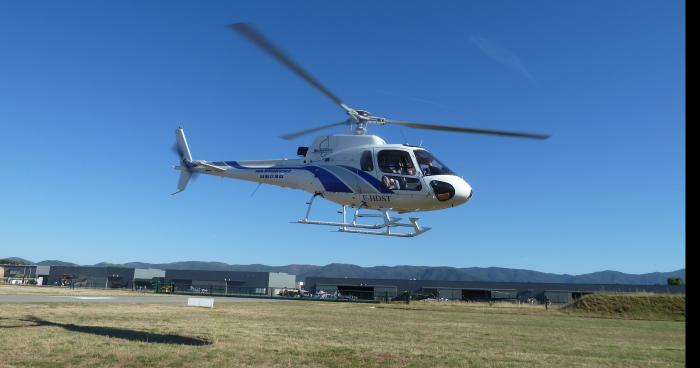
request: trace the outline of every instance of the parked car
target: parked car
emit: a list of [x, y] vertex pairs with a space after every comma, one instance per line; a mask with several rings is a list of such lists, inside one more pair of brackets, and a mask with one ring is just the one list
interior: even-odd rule
[[281, 290], [278, 294], [279, 296], [292, 297], [309, 297], [312, 295], [309, 291], [301, 289], [283, 289], [285, 290]]
[[338, 294], [336, 298], [338, 300], [343, 300], [354, 301], [358, 299], [358, 297], [351, 295]]
[[[411, 300], [421, 300], [435, 298], [437, 297], [435, 295], [430, 293], [410, 292], [410, 296]], [[391, 299], [393, 300], [391, 301], [405, 301], [407, 297], [408, 292], [404, 292]]]

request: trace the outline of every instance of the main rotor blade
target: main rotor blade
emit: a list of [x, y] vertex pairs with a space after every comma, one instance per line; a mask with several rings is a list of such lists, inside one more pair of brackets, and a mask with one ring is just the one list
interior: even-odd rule
[[236, 31], [284, 65], [305, 80], [322, 93], [328, 97], [347, 112], [349, 109], [338, 97], [331, 92], [289, 57], [285, 54], [268, 40], [259, 32], [253, 28], [249, 23], [241, 22], [230, 24], [227, 26]]
[[419, 129], [436, 130], [454, 132], [483, 134], [503, 136], [523, 138], [542, 139], [546, 139], [551, 136], [548, 134], [530, 133], [482, 129], [457, 127], [451, 126], [430, 124], [396, 120], [389, 119], [385, 119], [383, 123], [400, 125], [412, 128]]
[[342, 121], [344, 122], [335, 123], [322, 126], [308, 129], [287, 134], [280, 136], [282, 138], [287, 140], [291, 140], [298, 137], [318, 131], [332, 127], [337, 126], [346, 125], [349, 123], [346, 121]]

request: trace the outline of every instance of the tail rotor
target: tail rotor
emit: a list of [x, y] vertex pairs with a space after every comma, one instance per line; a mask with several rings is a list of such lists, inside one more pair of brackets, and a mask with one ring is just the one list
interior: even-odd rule
[[173, 195], [184, 191], [190, 179], [194, 178], [196, 173], [193, 170], [194, 166], [192, 162], [192, 158], [185, 136], [183, 128], [178, 128], [175, 130], [176, 142], [173, 146], [173, 150], [178, 154], [180, 160], [179, 165], [174, 167], [175, 169], [180, 170], [180, 175], [178, 183], [178, 191], [171, 194]]

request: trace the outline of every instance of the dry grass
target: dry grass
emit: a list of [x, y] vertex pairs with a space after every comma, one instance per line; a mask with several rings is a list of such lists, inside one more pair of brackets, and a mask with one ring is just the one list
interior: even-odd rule
[[155, 294], [152, 292], [137, 292], [125, 289], [82, 289], [80, 288], [72, 289], [68, 287], [48, 286], [21, 285], [0, 285], [0, 295], [54, 295], [77, 296], [126, 296], [143, 295], [145, 294], [150, 296], [157, 295], [167, 295], [165, 294]]
[[[212, 310], [190, 308], [178, 305], [153, 304], [145, 305], [72, 303], [0, 305], [0, 344], [5, 350], [0, 366], [15, 367], [139, 367], [146, 366], [169, 367], [289, 366], [334, 367], [477, 366], [559, 367], [564, 366], [585, 367], [612, 366], [661, 367], [685, 365], [685, 323], [669, 321], [646, 321], [592, 318], [570, 315], [559, 311], [528, 307], [422, 303], [379, 305], [290, 301], [274, 303], [220, 303]], [[187, 345], [187, 339], [204, 339], [211, 344], [200, 346]], [[171, 338], [179, 344], [162, 343]]]
[[686, 311], [686, 300], [685, 295], [657, 294], [642, 293], [638, 294], [597, 294], [587, 295], [574, 302], [562, 309], [562, 311], [575, 314], [583, 314], [587, 316], [596, 316], [612, 318], [653, 320], [666, 320], [685, 321]]

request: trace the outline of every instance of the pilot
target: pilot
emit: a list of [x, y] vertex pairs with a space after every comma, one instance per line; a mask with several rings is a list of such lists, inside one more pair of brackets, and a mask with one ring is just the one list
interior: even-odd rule
[[431, 158], [423, 157], [418, 159], [419, 166], [423, 174], [423, 175], [427, 176], [430, 175], [430, 167], [432, 166], [432, 162]]

